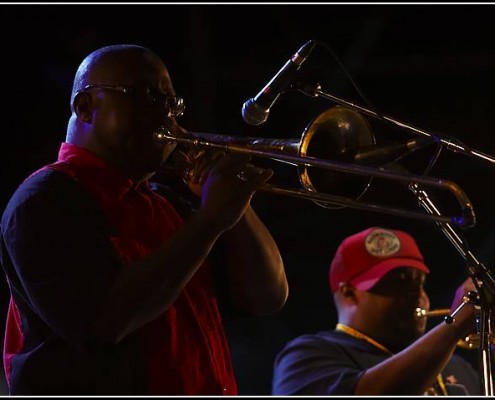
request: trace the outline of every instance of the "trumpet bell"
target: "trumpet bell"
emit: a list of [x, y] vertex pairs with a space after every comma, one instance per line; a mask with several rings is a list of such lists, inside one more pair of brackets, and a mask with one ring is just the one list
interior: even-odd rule
[[[480, 345], [480, 335], [475, 333], [468, 335], [462, 339], [461, 339], [457, 342], [457, 346], [464, 349], [471, 350], [478, 350]], [[495, 339], [493, 335], [489, 335], [489, 337], [488, 341], [490, 345], [494, 345], [495, 343]]]
[[[300, 140], [299, 155], [304, 157], [308, 156], [320, 159], [334, 160], [346, 162], [362, 148], [368, 148], [376, 144], [375, 138], [366, 119], [360, 114], [349, 108], [337, 106], [329, 109], [320, 114], [307, 125]], [[373, 177], [359, 176], [342, 172], [325, 170], [316, 167], [300, 165], [298, 169], [298, 174], [301, 185], [309, 191], [317, 193], [327, 192], [337, 196], [343, 196], [359, 200], [369, 188]], [[345, 207], [319, 201], [315, 201], [318, 205], [328, 208], [340, 208]]]
[[[478, 349], [480, 340], [479, 339], [479, 335], [475, 334], [471, 334], [458, 341], [457, 346], [465, 349], [472, 350]], [[493, 339], [491, 337], [490, 339], [490, 343], [493, 343]]]

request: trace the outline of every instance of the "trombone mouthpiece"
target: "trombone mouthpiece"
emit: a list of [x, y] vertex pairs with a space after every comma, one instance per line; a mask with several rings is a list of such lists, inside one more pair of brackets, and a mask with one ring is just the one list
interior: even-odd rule
[[173, 137], [173, 136], [169, 129], [163, 126], [160, 126], [153, 134], [154, 139], [157, 143], [161, 144], [165, 144], [169, 142], [170, 142], [170, 138]]

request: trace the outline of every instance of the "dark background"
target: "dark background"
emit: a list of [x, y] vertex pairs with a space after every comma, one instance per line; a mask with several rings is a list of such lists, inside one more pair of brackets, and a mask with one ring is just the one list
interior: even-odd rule
[[[302, 44], [311, 39], [323, 41], [333, 49], [373, 106], [383, 113], [423, 129], [461, 140], [468, 147], [495, 155], [494, 123], [495, 9], [493, 5], [293, 5], [120, 5], [0, 5], [2, 125], [0, 205], [3, 209], [14, 189], [30, 172], [55, 159], [60, 143], [64, 140], [73, 74], [82, 58], [96, 48], [113, 43], [135, 43], [154, 49], [168, 65], [177, 93], [186, 99], [187, 109], [182, 125], [192, 130], [238, 136], [298, 139], [314, 117], [336, 103], [293, 92], [283, 94], [272, 109], [267, 123], [254, 128], [244, 123], [239, 112], [243, 103], [258, 92]], [[374, 225], [408, 230], [416, 237], [431, 271], [427, 285], [433, 308], [448, 307], [456, 287], [468, 274], [462, 257], [434, 223], [347, 208], [338, 210], [320, 207], [311, 201], [258, 192], [252, 203], [267, 225], [282, 250], [291, 290], [286, 307], [276, 315], [232, 322], [226, 325], [241, 395], [269, 395], [272, 361], [285, 342], [296, 335], [333, 327], [336, 321], [327, 278], [328, 265], [337, 246], [345, 236]], [[479, 159], [443, 150], [430, 175], [455, 181], [472, 200], [477, 216], [477, 226], [463, 232], [476, 257], [490, 269], [495, 261], [493, 199], [494, 166]], [[320, 83], [325, 91], [366, 106], [332, 55], [320, 45], [303, 66], [304, 74]], [[374, 182], [363, 199], [419, 210], [408, 188], [393, 182]], [[415, 137], [412, 133], [370, 121], [378, 144]], [[435, 149], [425, 148], [404, 159], [404, 165], [415, 174], [422, 174]], [[275, 163], [275, 179], [283, 183], [297, 180], [297, 169]], [[3, 328], [9, 290], [2, 278], [0, 312]], [[438, 208], [458, 213], [446, 196], [438, 192]], [[465, 355], [476, 363], [475, 351]]]

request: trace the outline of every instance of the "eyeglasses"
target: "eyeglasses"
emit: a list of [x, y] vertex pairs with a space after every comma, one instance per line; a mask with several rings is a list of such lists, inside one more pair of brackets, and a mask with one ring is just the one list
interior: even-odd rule
[[78, 93], [96, 88], [116, 91], [137, 97], [142, 93], [150, 107], [154, 107], [159, 103], [165, 107], [168, 117], [178, 117], [182, 116], [185, 110], [185, 106], [183, 98], [162, 93], [159, 90], [148, 87], [141, 89], [132, 86], [95, 84], [93, 85], [87, 85], [76, 93]]

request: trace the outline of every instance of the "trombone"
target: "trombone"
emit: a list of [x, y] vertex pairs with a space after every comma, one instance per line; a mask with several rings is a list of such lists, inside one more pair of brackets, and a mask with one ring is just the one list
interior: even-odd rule
[[[200, 148], [210, 148], [288, 163], [298, 167], [298, 175], [302, 188], [284, 188], [265, 183], [259, 190], [272, 193], [310, 200], [323, 207], [337, 205], [429, 221], [454, 224], [463, 228], [469, 228], [475, 225], [475, 215], [471, 201], [460, 187], [452, 181], [410, 174], [400, 174], [381, 168], [376, 168], [347, 162], [333, 161], [321, 157], [335, 152], [336, 147], [342, 155], [357, 153], [361, 149], [374, 150], [375, 141], [367, 122], [359, 113], [348, 107], [335, 106], [321, 113], [307, 125], [300, 139], [272, 139], [230, 136], [189, 131], [190, 137], [176, 137], [163, 127], [154, 133], [155, 140], [160, 143], [174, 143]], [[318, 189], [322, 182], [327, 185], [337, 182], [336, 175], [313, 168], [342, 172], [369, 177], [378, 177], [403, 182], [409, 184], [416, 183], [447, 190], [455, 197], [461, 208], [460, 215], [454, 216], [432, 215], [404, 209], [358, 201], [364, 190], [357, 199], [324, 193]], [[370, 180], [365, 189], [369, 188]]]

